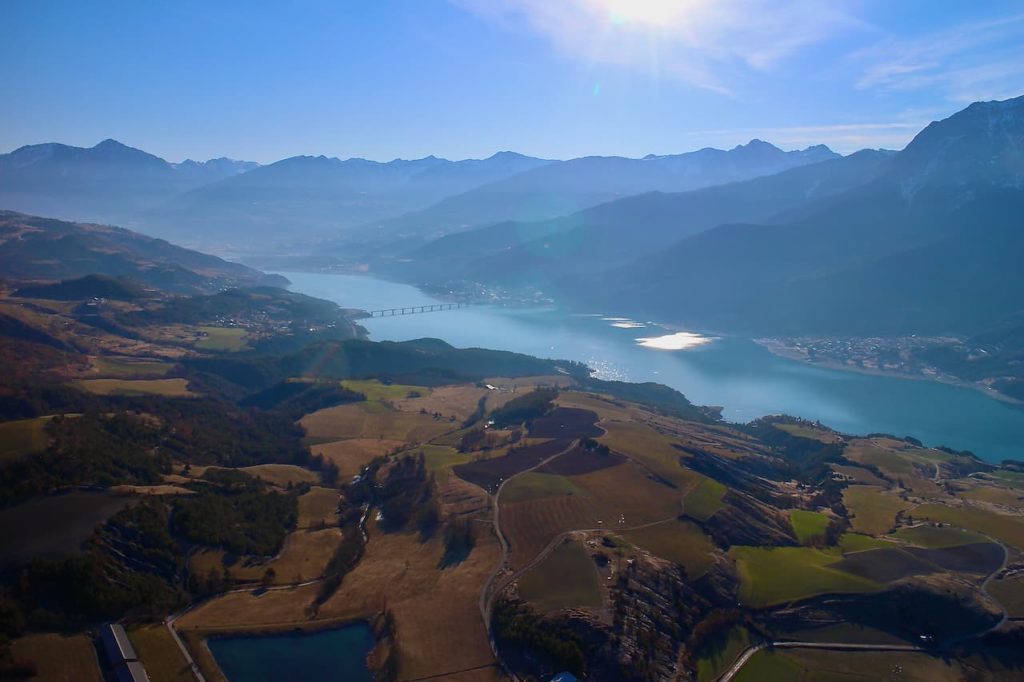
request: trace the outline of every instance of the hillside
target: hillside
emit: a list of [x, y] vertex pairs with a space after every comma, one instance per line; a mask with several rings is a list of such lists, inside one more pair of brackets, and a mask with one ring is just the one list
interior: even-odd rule
[[802, 208], [782, 225], [732, 224], [689, 237], [660, 253], [600, 276], [565, 283], [564, 293], [580, 303], [625, 312], [644, 312], [677, 322], [723, 330], [777, 334], [824, 333], [873, 334], [922, 333], [976, 333], [1019, 311], [1024, 278], [1017, 256], [1024, 245], [1019, 217], [1024, 209], [1024, 97], [1002, 102], [977, 103], [943, 121], [931, 124], [894, 158], [890, 168], [873, 182]]
[[217, 291], [226, 287], [262, 284], [283, 284], [286, 280], [278, 276], [269, 276], [254, 269], [113, 226], [68, 222], [0, 210], [0, 271], [5, 279], [47, 281], [70, 280], [98, 273], [115, 278], [126, 277], [144, 285], [169, 292], [190, 293]]

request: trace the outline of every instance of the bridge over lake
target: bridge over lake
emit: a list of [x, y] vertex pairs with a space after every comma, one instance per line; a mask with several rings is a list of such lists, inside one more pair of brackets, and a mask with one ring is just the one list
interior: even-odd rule
[[416, 306], [399, 307], [387, 309], [370, 310], [364, 311], [364, 317], [374, 318], [416, 314], [458, 309], [469, 307], [469, 303], [446, 303]]

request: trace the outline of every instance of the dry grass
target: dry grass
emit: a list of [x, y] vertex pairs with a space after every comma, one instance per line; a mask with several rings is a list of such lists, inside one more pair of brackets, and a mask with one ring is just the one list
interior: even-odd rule
[[339, 494], [337, 490], [315, 486], [298, 498], [298, 528], [305, 529], [323, 526], [332, 526], [337, 524], [338, 518], [338, 508]]
[[11, 650], [14, 659], [33, 662], [37, 669], [37, 676], [30, 679], [52, 682], [104, 682], [99, 669], [96, 652], [89, 638], [84, 635], [65, 636], [57, 634], [39, 634], [19, 638], [12, 643]]
[[129, 637], [152, 682], [193, 682], [194, 678], [189, 665], [165, 626], [161, 623], [143, 626], [133, 629], [129, 633]]
[[24, 456], [45, 450], [48, 443], [48, 437], [45, 429], [52, 416], [34, 418], [0, 423], [0, 465], [19, 459]]
[[317, 484], [321, 481], [319, 474], [295, 465], [279, 464], [263, 464], [240, 468], [241, 470], [266, 482], [283, 488], [289, 485], [296, 485], [304, 483]]
[[432, 414], [439, 413], [445, 417], [454, 416], [459, 423], [463, 422], [475, 412], [480, 399], [486, 397], [486, 409], [491, 410], [501, 406], [513, 398], [515, 394], [508, 392], [492, 391], [485, 388], [478, 388], [474, 385], [458, 385], [435, 388], [428, 393], [424, 390], [423, 397], [410, 399], [404, 398], [393, 402], [396, 408], [413, 413], [423, 409]]
[[308, 438], [321, 442], [348, 439], [374, 439], [410, 442], [426, 442], [458, 426], [446, 420], [438, 420], [429, 415], [390, 409], [380, 403], [356, 403], [324, 409], [303, 417], [300, 423], [306, 430]]
[[92, 364], [89, 369], [89, 373], [99, 378], [128, 379], [146, 377], [163, 377], [174, 367], [172, 363], [150, 360], [143, 360], [130, 357], [104, 356], [99, 356], [92, 359]]
[[880, 478], [869, 470], [861, 467], [840, 465], [833, 464], [832, 469], [837, 472], [848, 477], [856, 483], [879, 486], [888, 487], [888, 482]]
[[[422, 544], [415, 534], [382, 534], [370, 523], [370, 539], [364, 557], [331, 598], [314, 614], [308, 611], [317, 590], [317, 585], [294, 589], [272, 590], [259, 595], [248, 592], [227, 594], [202, 605], [178, 620], [179, 627], [191, 635], [190, 640], [197, 661], [205, 659], [194, 643], [198, 636], [210, 632], [278, 631], [296, 628], [315, 628], [373, 616], [386, 607], [395, 617], [398, 643], [399, 679], [413, 679], [489, 665], [493, 660], [477, 604], [484, 581], [498, 562], [500, 553], [494, 535], [480, 532], [474, 549], [463, 563], [443, 570], [438, 567], [444, 549], [439, 536]], [[451, 678], [462, 680], [493, 680], [491, 671], [483, 670]]]
[[188, 381], [183, 378], [171, 378], [169, 379], [135, 380], [119, 379], [88, 379], [77, 381], [76, 384], [87, 391], [100, 395], [159, 395], [171, 397], [186, 397], [199, 395], [188, 390]]
[[[264, 561], [243, 557], [228, 569], [233, 579], [245, 582], [260, 582], [269, 567], [275, 571], [274, 585], [284, 585], [302, 582], [319, 578], [341, 540], [341, 531], [337, 528], [326, 528], [319, 530], [297, 530], [288, 535], [278, 556], [268, 561]], [[200, 576], [207, 576], [212, 569], [218, 571], [222, 570], [225, 551], [216, 549], [204, 549], [194, 554], [190, 559], [193, 572]]]
[[897, 514], [910, 508], [912, 504], [899, 498], [896, 494], [888, 493], [882, 488], [875, 486], [867, 486], [859, 485], [847, 487], [843, 493], [844, 504], [851, 513], [853, 530], [859, 532], [875, 535], [886, 534], [895, 524], [895, 518]]
[[933, 481], [936, 451], [911, 447], [906, 443], [883, 438], [877, 439], [863, 439], [851, 441], [844, 453], [847, 458], [858, 463], [877, 466], [890, 480], [901, 481], [905, 487], [918, 495], [933, 497], [940, 497], [944, 495], [942, 488]]
[[572, 496], [559, 496], [501, 505], [501, 527], [510, 545], [509, 563], [513, 569], [519, 569], [535, 557], [553, 540], [562, 533], [572, 530], [601, 527], [616, 528], [615, 520], [608, 518], [602, 519], [594, 502], [590, 497]]
[[312, 445], [310, 449], [314, 456], [322, 456], [335, 464], [339, 471], [339, 481], [349, 481], [374, 459], [380, 456], [388, 454], [405, 446], [404, 442], [400, 440], [386, 440], [357, 438]]
[[190, 495], [195, 494], [195, 491], [175, 485], [154, 485], [150, 486], [140, 485], [118, 485], [110, 487], [109, 491], [119, 494], [156, 495], [156, 496], [171, 495]]
[[1024, 510], [1024, 494], [1019, 490], [1009, 488], [986, 485], [980, 485], [971, 489], [962, 492], [958, 495], [967, 500], [983, 502], [1016, 510]]

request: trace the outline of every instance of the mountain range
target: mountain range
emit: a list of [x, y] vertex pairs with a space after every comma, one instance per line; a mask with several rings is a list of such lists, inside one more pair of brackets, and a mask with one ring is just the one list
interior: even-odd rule
[[976, 333], [1022, 311], [1020, 292], [1024, 290], [1024, 229], [1024, 96], [1005, 101], [977, 103], [944, 120], [930, 124], [872, 180], [848, 191], [813, 201], [797, 209], [781, 222], [737, 220], [682, 239], [663, 251], [621, 267], [560, 282], [560, 295], [581, 305], [655, 315], [673, 322], [744, 333], [829, 333], [833, 334]]

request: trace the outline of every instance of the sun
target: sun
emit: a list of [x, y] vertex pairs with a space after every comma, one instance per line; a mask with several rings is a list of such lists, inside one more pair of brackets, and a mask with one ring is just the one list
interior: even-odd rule
[[666, 27], [676, 22], [687, 10], [690, 3], [685, 0], [601, 0], [614, 24], [643, 24], [651, 26]]

